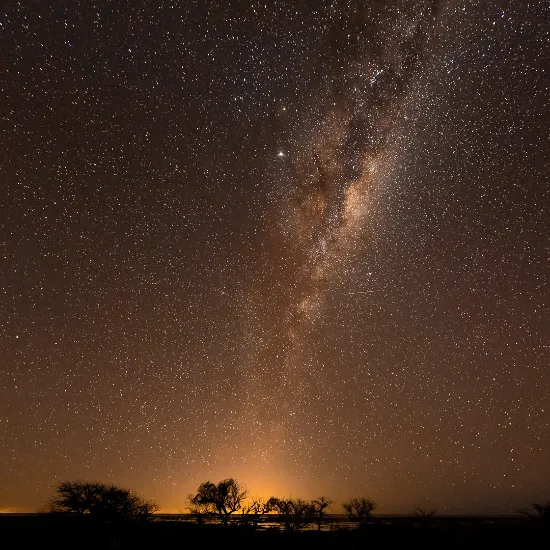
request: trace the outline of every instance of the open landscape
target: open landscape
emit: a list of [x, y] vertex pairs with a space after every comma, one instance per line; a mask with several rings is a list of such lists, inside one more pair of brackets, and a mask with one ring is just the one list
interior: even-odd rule
[[5, 0], [0, 3], [0, 550], [231, 550], [366, 550], [379, 548], [544, 549], [550, 544], [550, 0]]
[[366, 497], [351, 498], [340, 505], [347, 514], [330, 514], [328, 510], [336, 504], [325, 496], [312, 500], [272, 497], [266, 500], [258, 497], [251, 497], [237, 480], [231, 478], [215, 483], [207, 481], [201, 484], [196, 492], [188, 497], [188, 513], [172, 514], [156, 513], [158, 506], [118, 486], [83, 482], [61, 482], [48, 505], [49, 511], [36, 514], [0, 514], [0, 532], [3, 543], [16, 547], [90, 548], [161, 549], [193, 547], [210, 548], [345, 548], [388, 547], [414, 545], [437, 548], [476, 544], [509, 547], [549, 543], [550, 539], [550, 502], [537, 503], [510, 516], [459, 516], [437, 515], [437, 510], [416, 507], [411, 515], [374, 515], [376, 504]]

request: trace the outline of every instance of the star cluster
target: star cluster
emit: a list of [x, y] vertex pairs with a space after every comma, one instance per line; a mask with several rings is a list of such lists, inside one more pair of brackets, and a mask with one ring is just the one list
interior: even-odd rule
[[235, 476], [254, 493], [315, 497], [323, 493], [338, 501], [361, 493], [373, 497], [382, 512], [409, 512], [416, 503], [455, 513], [508, 512], [550, 494], [547, 464], [550, 457], [548, 342], [548, 146], [547, 7], [543, 1], [461, 1], [205, 2], [93, 1], [85, 2], [9, 2], [0, 14], [1, 67], [0, 240], [0, 508], [33, 511], [46, 501], [58, 479], [94, 479], [126, 485], [174, 512], [185, 507], [185, 497], [203, 480]]

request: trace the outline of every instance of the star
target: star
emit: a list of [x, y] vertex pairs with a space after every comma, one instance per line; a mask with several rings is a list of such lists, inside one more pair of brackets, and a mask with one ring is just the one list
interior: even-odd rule
[[261, 496], [331, 497], [336, 514], [346, 498], [364, 495], [378, 501], [380, 513], [410, 513], [413, 505], [425, 502], [448, 512], [506, 513], [550, 494], [547, 390], [550, 385], [545, 314], [549, 224], [547, 172], [546, 59], [542, 49], [547, 33], [544, 2], [497, 2], [430, 0], [371, 2], [290, 2], [197, 2], [131, 2], [112, 0], [52, 10], [50, 2], [8, 2], [0, 17], [9, 69], [2, 78], [0, 221], [1, 282], [0, 289], [0, 456], [2, 460], [0, 506], [38, 510], [50, 499], [53, 482], [66, 476], [124, 484], [177, 512], [200, 481], [219, 475], [235, 477]]

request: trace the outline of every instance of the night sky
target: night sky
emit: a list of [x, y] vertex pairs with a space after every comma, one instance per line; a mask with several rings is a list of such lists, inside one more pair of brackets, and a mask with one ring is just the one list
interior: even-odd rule
[[449, 513], [506, 513], [550, 496], [549, 243], [549, 4], [542, 0], [297, 1], [121, 0], [7, 0], [0, 15], [0, 508], [23, 511], [41, 508], [61, 479], [97, 480], [125, 485], [173, 512], [186, 508], [186, 496], [203, 481], [235, 476], [252, 494], [313, 498], [323, 494], [338, 502], [363, 494], [375, 500], [381, 513], [408, 513], [418, 504]]

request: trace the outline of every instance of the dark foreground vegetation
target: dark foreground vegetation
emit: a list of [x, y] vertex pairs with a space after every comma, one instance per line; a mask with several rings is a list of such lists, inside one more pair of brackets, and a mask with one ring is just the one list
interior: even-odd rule
[[529, 510], [518, 510], [518, 515], [506, 517], [439, 517], [436, 510], [416, 507], [410, 516], [374, 517], [375, 502], [365, 497], [350, 498], [341, 505], [346, 514], [330, 516], [329, 511], [333, 502], [324, 495], [313, 500], [272, 497], [268, 499], [249, 497], [244, 487], [232, 478], [215, 483], [208, 481], [201, 484], [196, 493], [188, 496], [188, 514], [157, 515], [157, 503], [144, 500], [125, 488], [94, 482], [60, 482], [44, 513], [37, 514], [0, 514], [0, 548], [98, 549], [102, 548], [145, 549], [219, 548], [224, 550], [253, 548], [290, 550], [294, 548], [339, 549], [420, 547], [427, 548], [463, 548], [467, 545], [499, 548], [518, 547], [547, 547], [550, 540], [550, 503], [535, 503]]
[[434, 518], [424, 521], [411, 517], [377, 518], [354, 529], [340, 529], [336, 521], [331, 531], [310, 530], [288, 531], [271, 528], [259, 529], [231, 522], [226, 528], [223, 524], [199, 524], [177, 520], [153, 520], [145, 523], [133, 522], [114, 524], [96, 522], [90, 517], [54, 516], [47, 513], [22, 516], [0, 515], [0, 548], [67, 549], [192, 549], [272, 549], [283, 550], [312, 548], [335, 550], [373, 548], [464, 548], [467, 544], [478, 548], [546, 548], [548, 543], [548, 529], [540, 522], [529, 517], [501, 518]]

